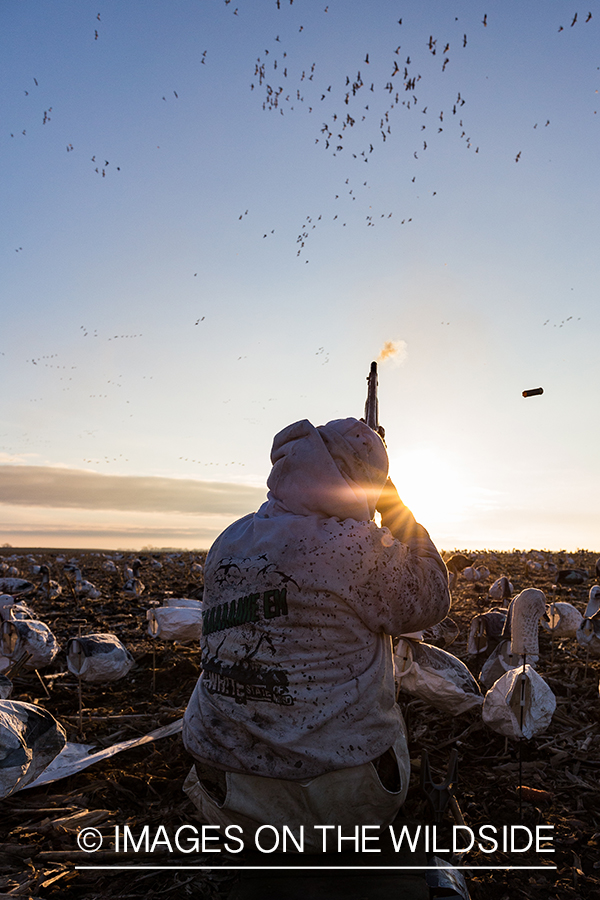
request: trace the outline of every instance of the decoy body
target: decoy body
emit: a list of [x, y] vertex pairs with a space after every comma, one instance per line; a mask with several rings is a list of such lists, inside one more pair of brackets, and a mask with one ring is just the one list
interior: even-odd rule
[[586, 570], [573, 568], [568, 569], [559, 569], [556, 576], [556, 584], [563, 586], [572, 586], [584, 584], [589, 579], [589, 574]]
[[65, 731], [49, 712], [36, 705], [2, 699], [0, 703], [0, 798], [6, 797], [35, 780], [64, 747], [66, 742]]
[[75, 593], [78, 597], [90, 599], [99, 599], [101, 596], [101, 591], [94, 585], [90, 582], [82, 578], [82, 574], [79, 568], [75, 565], [68, 564], [64, 569], [65, 573], [72, 574], [75, 578], [75, 582], [74, 589]]
[[200, 640], [202, 633], [202, 604], [196, 600], [185, 598], [169, 598], [162, 607], [155, 607], [148, 610], [146, 615], [148, 622], [148, 634], [155, 638], [184, 642], [195, 640]]
[[47, 625], [40, 621], [29, 619], [10, 619], [4, 621], [1, 628], [2, 654], [9, 658], [17, 660], [24, 652], [31, 654], [25, 665], [27, 669], [38, 669], [50, 664], [58, 653], [60, 648], [54, 635]]
[[501, 576], [490, 586], [488, 594], [491, 599], [498, 601], [502, 601], [502, 607], [507, 606], [513, 592], [513, 586], [510, 582], [507, 576]]
[[141, 566], [141, 561], [137, 559], [132, 562], [131, 570], [126, 566], [126, 579], [123, 586], [123, 592], [126, 596], [134, 599], [140, 596], [145, 589], [145, 585], [141, 581], [139, 577]]
[[581, 623], [576, 632], [576, 638], [579, 645], [589, 653], [592, 657], [600, 657], [600, 585], [595, 585], [590, 588], [588, 603]]
[[410, 638], [401, 637], [394, 653], [395, 678], [400, 689], [428, 702], [435, 707], [451, 715], [458, 715], [470, 709], [481, 706], [483, 698], [477, 682], [468, 669], [459, 659], [446, 651], [439, 648]]
[[44, 564], [39, 566], [39, 573], [41, 576], [41, 581], [36, 593], [40, 594], [48, 600], [53, 600], [58, 598], [62, 592], [62, 587], [55, 581], [50, 579], [50, 570], [48, 566]]
[[0, 580], [0, 594], [10, 594], [14, 596], [29, 596], [35, 591], [36, 587], [33, 583], [21, 578], [15, 577], [2, 577]]
[[569, 603], [560, 601], [551, 603], [547, 609], [546, 615], [541, 619], [541, 626], [553, 636], [560, 639], [571, 638], [575, 638], [578, 630], [581, 626], [583, 621], [583, 616], [576, 607]]
[[128, 673], [134, 664], [133, 657], [118, 638], [112, 634], [95, 633], [70, 639], [67, 646], [67, 665], [69, 670], [84, 681], [97, 683], [114, 681], [119, 679]]
[[498, 645], [502, 637], [506, 623], [508, 609], [495, 607], [474, 617], [471, 621], [467, 646], [467, 653], [474, 655], [486, 654], [489, 656]]
[[490, 576], [490, 569], [483, 565], [478, 567], [470, 566], [465, 568], [462, 573], [466, 580], [472, 583], [480, 582], [486, 579]]
[[445, 561], [445, 563], [449, 573], [449, 585], [451, 591], [454, 587], [460, 572], [470, 565], [470, 560], [462, 554], [455, 554]]

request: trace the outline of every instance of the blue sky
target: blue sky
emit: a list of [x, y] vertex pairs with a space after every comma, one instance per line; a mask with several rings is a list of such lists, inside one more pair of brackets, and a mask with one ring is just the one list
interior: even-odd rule
[[[273, 434], [300, 417], [316, 423], [362, 412], [369, 364], [391, 340], [398, 354], [380, 364], [380, 408], [395, 479], [401, 494], [442, 548], [599, 547], [596, 391], [598, 380], [598, 117], [600, 9], [563, 3], [323, 2], [303, 0], [185, 0], [181, 2], [5, 2], [0, 11], [1, 194], [0, 259], [2, 305], [0, 431], [0, 540], [19, 546], [207, 546], [226, 524], [262, 502]], [[523, 399], [522, 390], [540, 386], [544, 395]]]

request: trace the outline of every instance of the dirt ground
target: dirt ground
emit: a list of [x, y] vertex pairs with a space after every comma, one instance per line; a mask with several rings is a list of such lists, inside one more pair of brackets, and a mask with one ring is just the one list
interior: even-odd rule
[[[522, 855], [521, 865], [555, 865], [557, 869], [465, 872], [472, 900], [512, 900], [516, 898], [571, 900], [600, 897], [600, 703], [598, 693], [600, 659], [588, 659], [573, 639], [560, 644], [541, 632], [539, 669], [557, 697], [557, 710], [547, 731], [529, 741], [509, 741], [485, 727], [476, 711], [453, 717], [407, 695], [400, 696], [409, 730], [413, 774], [405, 812], [413, 820], [432, 821], [420, 787], [419, 770], [422, 752], [427, 750], [435, 780], [443, 779], [453, 749], [459, 750], [457, 796], [466, 824], [475, 830], [482, 825], [554, 825], [554, 855]], [[68, 740], [104, 747], [142, 735], [180, 719], [199, 673], [200, 647], [153, 640], [146, 631], [146, 611], [170, 592], [174, 597], [191, 596], [202, 588], [202, 578], [192, 570], [192, 563], [202, 561], [202, 554], [154, 554], [163, 568], [152, 568], [150, 554], [141, 554], [144, 591], [137, 600], [123, 596], [123, 566], [136, 555], [123, 553], [114, 575], [101, 568], [107, 556], [92, 552], [3, 549], [0, 560], [11, 557], [23, 577], [38, 580], [28, 572], [31, 563], [48, 563], [63, 592], [56, 600], [32, 599], [29, 604], [54, 633], [64, 650], [42, 673], [17, 676], [12, 699], [37, 703], [52, 713], [66, 729]], [[0, 897], [87, 898], [198, 897], [225, 900], [236, 874], [177, 869], [191, 864], [192, 857], [155, 853], [151, 862], [174, 866], [172, 870], [117, 869], [111, 846], [116, 824], [138, 835], [146, 824], [153, 830], [162, 824], [171, 836], [181, 824], [200, 824], [181, 787], [191, 763], [178, 734], [123, 752], [67, 778], [42, 787], [18, 792], [1, 802], [6, 833], [0, 844]], [[484, 583], [470, 584], [461, 576], [454, 590], [451, 615], [461, 631], [449, 650], [473, 668], [474, 660], [466, 655], [467, 630], [473, 615], [488, 608], [487, 589], [497, 576], [508, 575], [516, 592], [530, 586], [541, 588], [549, 599], [566, 600], [584, 612], [598, 553], [484, 552], [468, 554], [476, 565], [486, 564], [492, 574]], [[79, 729], [78, 680], [67, 671], [64, 646], [80, 629], [83, 634], [98, 631], [116, 633], [135, 657], [135, 667], [124, 679], [105, 686], [82, 686], [82, 728]], [[103, 591], [100, 600], [76, 600], [58, 557], [76, 558], [84, 576]], [[93, 856], [95, 865], [107, 865], [105, 870], [79, 870], [75, 866], [88, 865], [91, 857], [77, 848], [77, 832], [84, 826], [95, 826], [104, 838], [103, 850]], [[555, 577], [544, 563], [588, 569], [591, 579], [579, 587], [555, 587]], [[491, 857], [476, 849], [463, 857], [463, 866], [515, 865], [515, 855], [496, 853]], [[525, 786], [545, 792], [519, 801], [519, 770]], [[215, 854], [193, 855], [193, 865], [214, 864]], [[148, 865], [148, 857], [139, 856], [139, 865]]]

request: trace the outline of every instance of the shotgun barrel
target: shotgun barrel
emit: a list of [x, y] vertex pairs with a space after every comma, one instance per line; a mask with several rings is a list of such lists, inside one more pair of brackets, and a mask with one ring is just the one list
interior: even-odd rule
[[368, 386], [364, 417], [365, 422], [370, 428], [379, 433], [378, 400], [377, 391], [378, 393], [378, 383], [377, 364], [374, 360], [371, 364], [370, 372], [367, 378], [367, 382]]

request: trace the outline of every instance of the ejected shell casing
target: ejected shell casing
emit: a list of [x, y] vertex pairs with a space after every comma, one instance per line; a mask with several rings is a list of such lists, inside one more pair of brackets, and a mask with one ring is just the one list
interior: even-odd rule
[[543, 388], [539, 387], [539, 388], [532, 389], [523, 391], [522, 394], [523, 397], [527, 397], [544, 394], [543, 393]]

